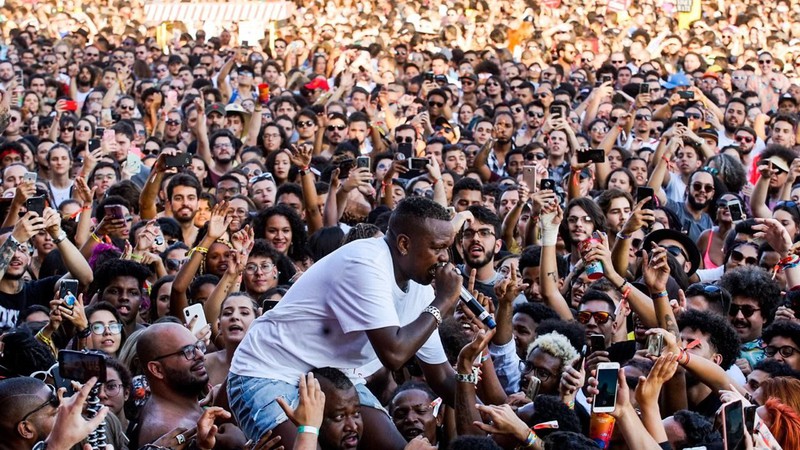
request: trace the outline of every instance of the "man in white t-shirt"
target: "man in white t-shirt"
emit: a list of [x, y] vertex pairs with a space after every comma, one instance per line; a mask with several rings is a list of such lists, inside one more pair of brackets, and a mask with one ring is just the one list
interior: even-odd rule
[[449, 249], [454, 239], [455, 229], [445, 208], [423, 197], [409, 197], [401, 202], [392, 214], [386, 236], [382, 239], [368, 239], [352, 242], [314, 264], [292, 287], [274, 309], [255, 321], [234, 355], [228, 380], [228, 391], [232, 410], [248, 438], [257, 440], [269, 430], [282, 437], [281, 444], [286, 448], [292, 448], [297, 431], [275, 399], [281, 397], [294, 408], [298, 405], [298, 379], [314, 368], [333, 367], [347, 374], [356, 386], [362, 407], [365, 448], [401, 449], [407, 444], [377, 400], [366, 387], [365, 380], [377, 360], [390, 370], [396, 370], [416, 355], [429, 385], [447, 402], [453, 400], [455, 378], [436, 330], [442, 319], [452, 315], [460, 291], [461, 277], [449, 262]]

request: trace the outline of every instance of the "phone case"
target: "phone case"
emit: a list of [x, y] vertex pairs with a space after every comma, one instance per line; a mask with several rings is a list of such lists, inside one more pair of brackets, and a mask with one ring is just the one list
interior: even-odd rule
[[198, 318], [191, 330], [192, 334], [196, 335], [201, 329], [207, 325], [207, 322], [203, 308], [203, 305], [199, 304], [195, 304], [187, 307], [183, 309], [184, 317], [184, 324], [189, 325], [195, 315], [198, 317]]

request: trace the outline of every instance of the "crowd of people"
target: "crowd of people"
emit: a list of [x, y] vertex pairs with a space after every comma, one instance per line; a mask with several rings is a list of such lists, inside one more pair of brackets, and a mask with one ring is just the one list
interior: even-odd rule
[[[249, 42], [232, 23], [213, 33], [175, 23], [172, 37], [146, 21], [141, 3], [100, 1], [87, 4], [6, 1], [0, 9], [0, 181], [0, 449], [299, 449], [687, 449], [800, 449], [800, 70], [800, 2], [789, 0], [714, 2], [555, 2], [430, 0], [409, 2], [297, 1], [293, 15]], [[101, 354], [102, 372], [79, 378], [63, 360]]]

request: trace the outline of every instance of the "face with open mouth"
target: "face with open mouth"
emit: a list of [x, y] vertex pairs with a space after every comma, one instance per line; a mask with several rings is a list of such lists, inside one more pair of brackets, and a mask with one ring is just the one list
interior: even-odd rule
[[401, 392], [396, 395], [392, 401], [390, 407], [390, 414], [395, 425], [404, 438], [409, 441], [421, 435], [428, 439], [431, 444], [436, 445], [436, 429], [438, 422], [431, 404], [435, 399], [431, 398], [431, 394], [419, 389], [412, 388]]
[[141, 301], [142, 293], [138, 280], [134, 277], [130, 276], [120, 276], [112, 279], [108, 286], [103, 290], [101, 299], [108, 302], [116, 307], [125, 324], [130, 324], [134, 322], [138, 313]]
[[228, 297], [223, 303], [219, 321], [219, 328], [226, 345], [233, 343], [241, 342], [255, 317], [254, 305], [252, 301], [249, 297], [241, 295]]
[[326, 397], [324, 416], [319, 438], [322, 448], [342, 450], [356, 449], [363, 432], [363, 420], [361, 416], [361, 408], [359, 398], [355, 387], [343, 390], [337, 388], [327, 379], [320, 377], [320, 385]]

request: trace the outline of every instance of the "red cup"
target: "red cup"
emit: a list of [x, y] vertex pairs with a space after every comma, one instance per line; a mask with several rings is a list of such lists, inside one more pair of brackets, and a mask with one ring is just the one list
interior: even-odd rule
[[269, 102], [270, 96], [270, 89], [268, 83], [262, 83], [258, 85], [258, 98], [260, 103], [265, 104]]

